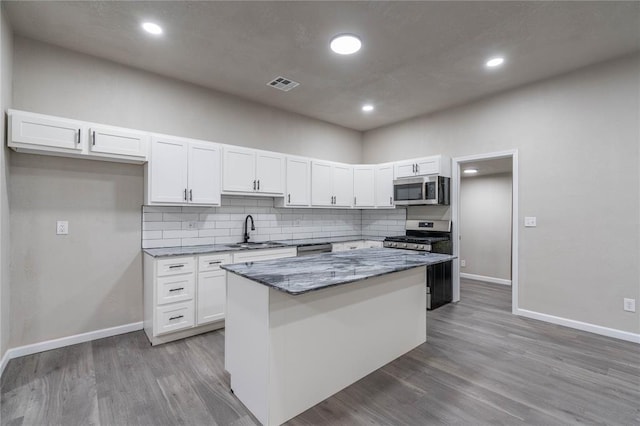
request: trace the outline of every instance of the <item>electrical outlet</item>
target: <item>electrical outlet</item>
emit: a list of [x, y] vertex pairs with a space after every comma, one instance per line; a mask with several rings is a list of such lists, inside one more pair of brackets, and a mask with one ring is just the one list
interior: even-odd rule
[[466, 260], [462, 259], [460, 262], [460, 266], [462, 267], [466, 267]]
[[537, 225], [537, 218], [535, 217], [525, 217], [524, 220], [524, 226], [527, 227], [536, 227]]
[[625, 311], [634, 312], [635, 312], [636, 308], [635, 307], [635, 299], [628, 298], [624, 298], [624, 304], [623, 308]]
[[68, 234], [69, 226], [68, 221], [57, 221], [56, 226], [56, 234], [59, 235], [66, 235]]

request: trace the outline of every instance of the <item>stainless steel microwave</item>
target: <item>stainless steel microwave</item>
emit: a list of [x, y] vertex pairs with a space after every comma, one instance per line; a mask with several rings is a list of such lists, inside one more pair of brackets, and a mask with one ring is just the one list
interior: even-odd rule
[[450, 178], [441, 176], [423, 176], [419, 177], [398, 179], [394, 180], [394, 199], [396, 205], [450, 205]]

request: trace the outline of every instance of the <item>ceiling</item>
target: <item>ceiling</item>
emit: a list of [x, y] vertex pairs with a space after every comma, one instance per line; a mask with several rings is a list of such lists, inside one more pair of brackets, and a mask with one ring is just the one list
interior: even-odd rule
[[[491, 94], [591, 64], [622, 56], [640, 49], [640, 2], [334, 2], [207, 2], [173, 1], [154, 2], [86, 1], [76, 2], [2, 1], [3, 5], [17, 34], [232, 94], [257, 102], [362, 131], [469, 102]], [[360, 52], [350, 56], [340, 56], [330, 51], [327, 44], [334, 35], [345, 32], [358, 34], [364, 43]], [[282, 92], [265, 85], [277, 75], [298, 81], [301, 85], [288, 92]], [[142, 20], [156, 21], [165, 29], [161, 37], [153, 37], [139, 30]], [[488, 71], [483, 64], [491, 55], [505, 55], [505, 66]], [[363, 113], [360, 108], [365, 101], [374, 104], [376, 109], [370, 113]]]
[[466, 162], [460, 165], [461, 172], [467, 169], [475, 169], [479, 171], [474, 174], [467, 174], [461, 173], [461, 178], [466, 179], [481, 176], [491, 175], [503, 173], [508, 173], [512, 172], [512, 158], [510, 157], [503, 158], [482, 160], [477, 160]]

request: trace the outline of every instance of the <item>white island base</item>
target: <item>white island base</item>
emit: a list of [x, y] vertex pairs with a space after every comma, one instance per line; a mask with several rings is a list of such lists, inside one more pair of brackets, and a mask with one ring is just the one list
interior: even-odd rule
[[263, 425], [278, 425], [294, 417], [426, 341], [426, 266], [411, 269], [297, 295], [291, 295], [232, 273], [228, 273], [225, 343], [225, 367], [230, 374], [231, 388], [239, 399]]

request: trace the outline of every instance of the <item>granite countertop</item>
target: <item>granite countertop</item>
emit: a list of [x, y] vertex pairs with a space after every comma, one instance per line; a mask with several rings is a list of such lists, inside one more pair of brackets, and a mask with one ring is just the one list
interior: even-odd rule
[[[163, 257], [182, 256], [206, 254], [220, 252], [232, 252], [246, 250], [248, 248], [231, 245], [220, 244], [220, 245], [185, 246], [179, 247], [153, 248], [143, 249], [143, 252], [153, 257]], [[285, 240], [273, 241], [282, 245], [281, 247], [264, 248], [266, 249], [286, 247], [295, 247], [303, 245], [315, 244], [332, 243], [363, 240], [374, 241], [381, 241], [386, 237], [374, 237], [354, 236], [338, 237], [311, 238], [307, 239]]]
[[224, 269], [236, 274], [292, 295], [296, 295], [333, 286], [341, 285], [365, 279], [423, 266], [440, 263], [455, 259], [455, 256], [450, 255], [385, 248], [372, 248], [366, 249], [323, 254], [311, 256], [242, 263], [220, 266]]

